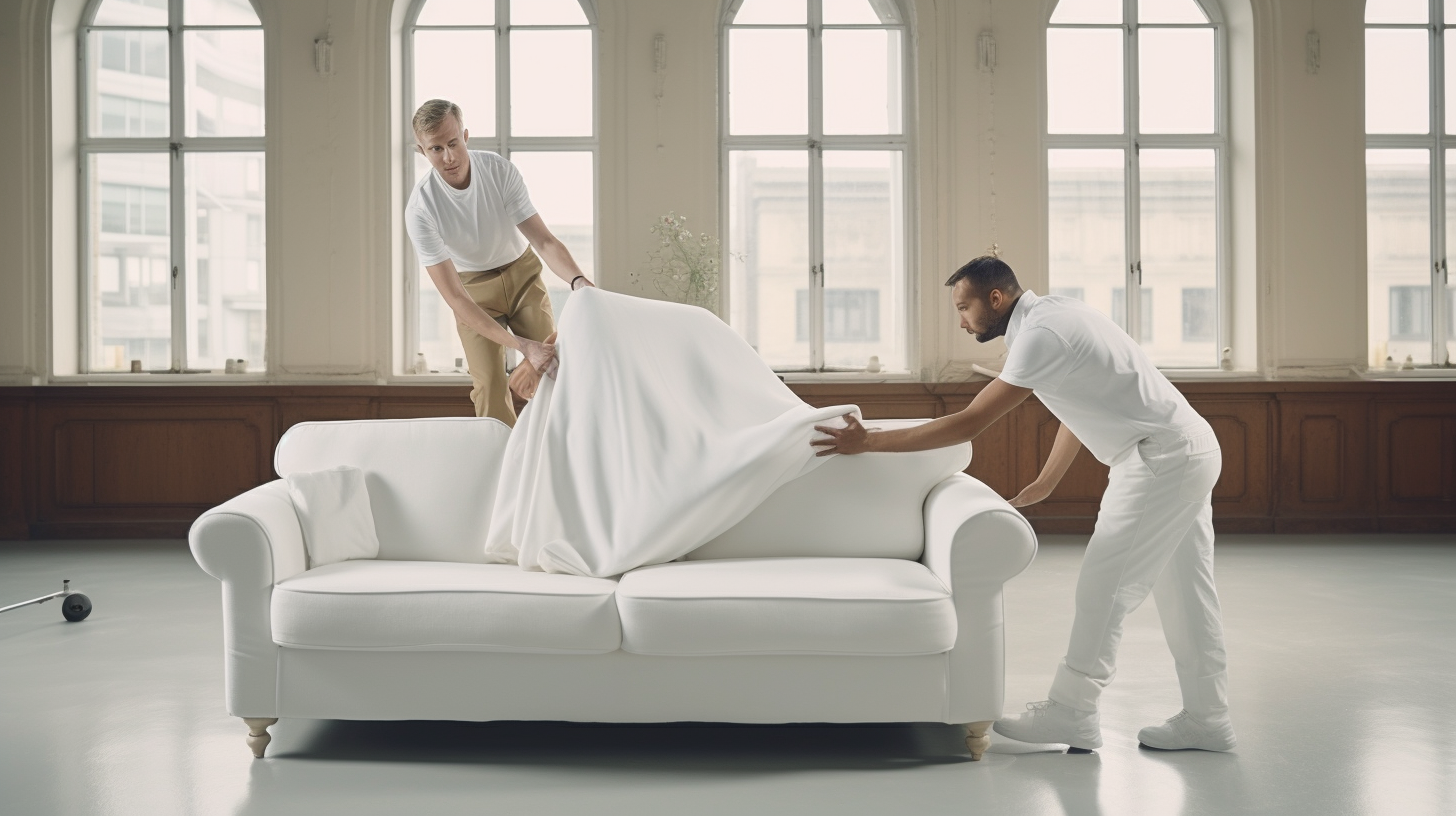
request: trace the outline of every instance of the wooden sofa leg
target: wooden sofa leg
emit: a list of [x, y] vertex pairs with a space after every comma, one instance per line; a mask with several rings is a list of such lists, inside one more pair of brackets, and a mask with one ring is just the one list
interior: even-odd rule
[[271, 735], [266, 731], [269, 727], [277, 722], [278, 718], [241, 718], [248, 727], [249, 733], [246, 739], [247, 744], [256, 758], [262, 758], [266, 747], [271, 740]]
[[967, 732], [966, 745], [973, 761], [979, 761], [992, 742], [986, 734], [994, 721], [971, 722], [965, 726]]

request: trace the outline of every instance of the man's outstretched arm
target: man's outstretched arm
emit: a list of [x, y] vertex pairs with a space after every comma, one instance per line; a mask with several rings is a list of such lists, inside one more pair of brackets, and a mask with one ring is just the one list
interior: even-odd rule
[[991, 381], [966, 408], [958, 412], [915, 427], [888, 431], [868, 431], [850, 415], [845, 416], [847, 427], [841, 429], [816, 425], [816, 430], [830, 438], [812, 440], [811, 444], [819, 448], [818, 456], [834, 454], [856, 454], [866, 452], [906, 452], [936, 449], [970, 441], [1032, 394], [1032, 389], [1011, 385], [998, 378]]
[[586, 286], [596, 286], [582, 272], [566, 247], [548, 228], [539, 214], [535, 214], [516, 226], [547, 266], [563, 280], [572, 285], [579, 276]]

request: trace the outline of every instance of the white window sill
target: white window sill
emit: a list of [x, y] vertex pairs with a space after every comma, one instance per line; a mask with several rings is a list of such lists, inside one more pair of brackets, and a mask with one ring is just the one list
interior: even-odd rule
[[1417, 368], [1412, 370], [1403, 370], [1369, 369], [1357, 372], [1359, 377], [1366, 380], [1400, 380], [1419, 379], [1456, 380], [1456, 367], [1444, 366], [1438, 367]]
[[788, 384], [802, 384], [851, 383], [860, 384], [891, 383], [911, 383], [920, 381], [918, 377], [908, 372], [883, 372], [873, 373], [858, 371], [803, 372], [788, 371], [774, 373]]

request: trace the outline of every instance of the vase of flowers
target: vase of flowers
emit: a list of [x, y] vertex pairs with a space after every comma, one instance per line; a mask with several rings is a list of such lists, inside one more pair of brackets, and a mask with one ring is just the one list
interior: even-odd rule
[[[687, 217], [670, 211], [667, 215], [657, 218], [649, 231], [658, 238], [658, 246], [648, 253], [646, 272], [657, 291], [672, 301], [704, 308], [716, 314], [720, 305], [721, 241], [706, 233], [694, 233], [686, 225]], [[638, 283], [643, 273], [633, 272], [634, 283]]]

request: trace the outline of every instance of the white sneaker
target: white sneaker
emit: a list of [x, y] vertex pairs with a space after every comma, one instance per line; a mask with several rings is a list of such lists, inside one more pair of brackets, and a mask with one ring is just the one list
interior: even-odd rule
[[1067, 744], [1072, 748], [1085, 752], [1101, 747], [1103, 743], [1100, 733], [1098, 712], [1084, 712], [1049, 700], [1027, 704], [1028, 712], [1013, 718], [1004, 718], [995, 722], [993, 727], [996, 733], [1015, 740], [1028, 743], [1048, 743]]
[[1138, 735], [1140, 744], [1145, 747], [1166, 750], [1183, 750], [1228, 751], [1236, 746], [1236, 738], [1231, 723], [1226, 717], [1210, 722], [1199, 721], [1184, 709], [1161, 725], [1143, 728]]

